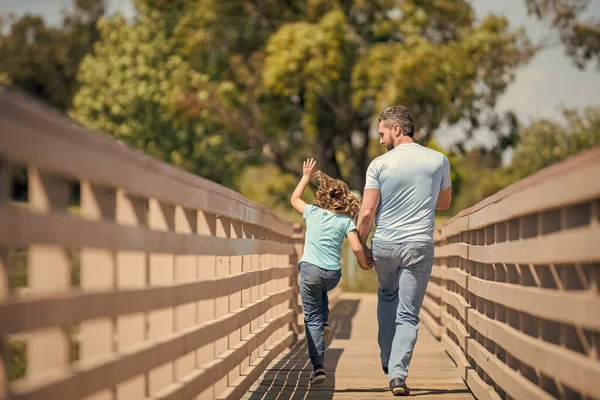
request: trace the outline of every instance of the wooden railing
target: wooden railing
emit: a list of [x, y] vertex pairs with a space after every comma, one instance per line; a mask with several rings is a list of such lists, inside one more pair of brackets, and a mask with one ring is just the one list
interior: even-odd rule
[[600, 399], [600, 148], [595, 148], [524, 179], [452, 218], [437, 230], [435, 264], [421, 316], [423, 321], [443, 342], [446, 349], [459, 367], [465, 380], [478, 399]]
[[[0, 370], [0, 398], [27, 399], [236, 399], [242, 396], [275, 356], [293, 343], [302, 329], [297, 284], [297, 258], [302, 249], [302, 229], [276, 217], [273, 213], [226, 188], [148, 157], [98, 133], [91, 132], [75, 125], [72, 121], [17, 92], [5, 90], [0, 93], [0, 331], [3, 364]], [[25, 201], [13, 198], [12, 187], [21, 172], [27, 186]]]

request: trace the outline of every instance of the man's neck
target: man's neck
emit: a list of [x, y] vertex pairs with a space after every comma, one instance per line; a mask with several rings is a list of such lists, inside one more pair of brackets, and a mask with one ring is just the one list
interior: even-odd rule
[[394, 144], [394, 148], [395, 148], [403, 144], [408, 144], [415, 143], [413, 139], [411, 137], [404, 135], [400, 136], [402, 137], [397, 138]]

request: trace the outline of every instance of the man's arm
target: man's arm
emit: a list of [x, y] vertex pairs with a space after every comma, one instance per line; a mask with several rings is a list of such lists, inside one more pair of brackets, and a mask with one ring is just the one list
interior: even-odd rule
[[447, 210], [450, 206], [451, 202], [452, 190], [450, 175], [450, 164], [448, 158], [442, 154], [442, 178], [440, 190], [436, 204], [436, 210]]
[[363, 199], [357, 223], [358, 234], [360, 241], [365, 248], [366, 246], [366, 242], [373, 225], [373, 223], [379, 203], [380, 197], [380, 191], [377, 189], [364, 189]]
[[436, 210], [446, 210], [450, 207], [452, 194], [452, 186], [451, 186], [445, 189], [441, 190], [440, 190], [437, 201], [436, 206]]

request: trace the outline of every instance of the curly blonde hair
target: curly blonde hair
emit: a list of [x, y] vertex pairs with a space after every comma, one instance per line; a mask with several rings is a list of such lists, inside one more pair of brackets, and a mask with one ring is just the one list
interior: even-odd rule
[[315, 175], [319, 180], [319, 185], [316, 191], [313, 203], [316, 206], [336, 213], [345, 215], [354, 220], [360, 209], [361, 202], [355, 195], [351, 193], [347, 184], [340, 180], [332, 178], [319, 170]]

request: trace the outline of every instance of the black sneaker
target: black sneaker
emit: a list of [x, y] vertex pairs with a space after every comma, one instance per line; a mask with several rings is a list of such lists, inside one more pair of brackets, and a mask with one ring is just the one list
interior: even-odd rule
[[382, 369], [384, 373], [384, 374], [388, 375], [389, 373], [388, 367], [382, 365]]
[[311, 385], [315, 385], [322, 384], [326, 379], [326, 373], [324, 369], [320, 368], [318, 368], [313, 371], [310, 378], [310, 383]]
[[404, 381], [400, 378], [396, 377], [397, 378], [393, 378], [390, 382], [390, 388], [394, 396], [402, 396], [409, 395], [410, 392]]

